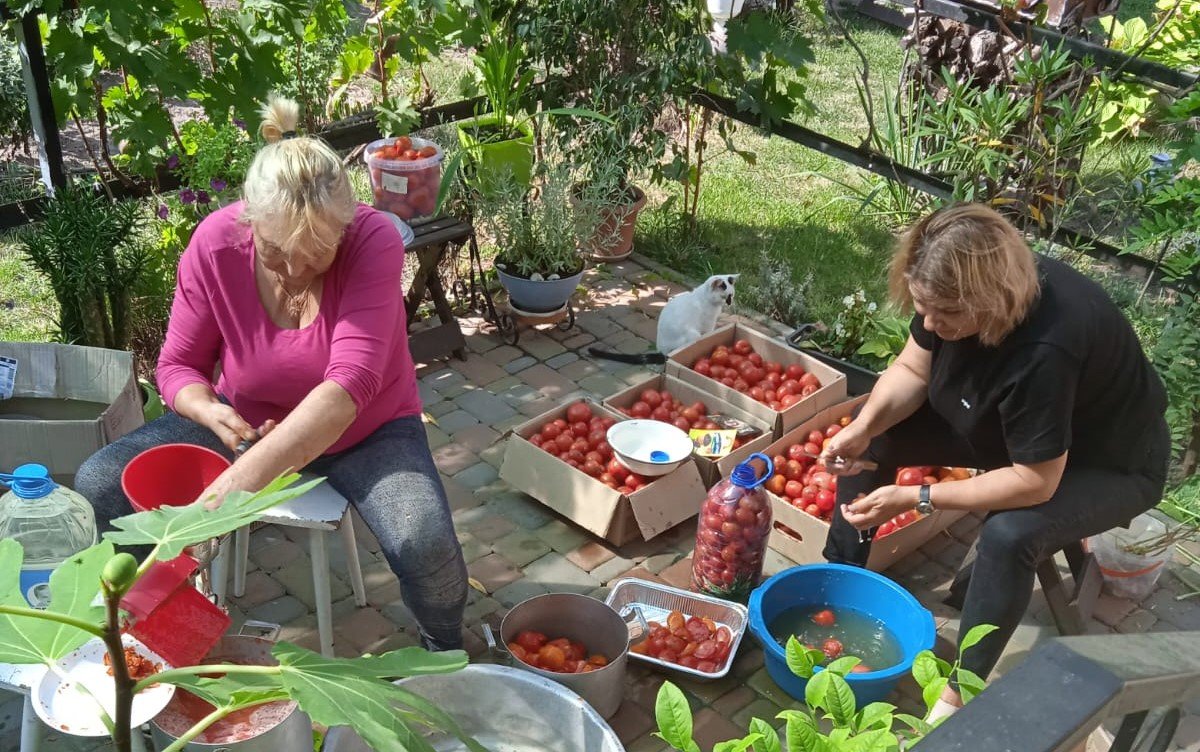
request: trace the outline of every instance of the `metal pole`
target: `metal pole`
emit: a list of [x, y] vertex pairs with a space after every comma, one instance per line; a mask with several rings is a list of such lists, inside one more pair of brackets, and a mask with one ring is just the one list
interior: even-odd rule
[[32, 12], [24, 15], [20, 23], [14, 27], [22, 65], [22, 70], [30, 118], [37, 144], [42, 180], [49, 195], [53, 195], [56, 189], [66, 185], [66, 180], [58, 126], [51, 95], [49, 76], [42, 44], [37, 14]]

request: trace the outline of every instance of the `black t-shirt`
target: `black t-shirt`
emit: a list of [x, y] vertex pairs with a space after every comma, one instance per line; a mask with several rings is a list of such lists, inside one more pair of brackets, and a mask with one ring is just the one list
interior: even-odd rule
[[1100, 286], [1065, 264], [1039, 255], [1037, 261], [1042, 289], [1029, 314], [997, 347], [984, 346], [974, 337], [948, 342], [923, 328], [921, 316], [914, 316], [909, 328], [917, 344], [932, 352], [929, 400], [932, 408], [969, 442], [982, 463], [992, 466], [1012, 463], [1031, 464], [1049, 460], [1069, 451], [1068, 464], [1134, 470], [1144, 463], [1142, 448], [1161, 424], [1166, 405], [1165, 388], [1144, 354], [1130, 324]]

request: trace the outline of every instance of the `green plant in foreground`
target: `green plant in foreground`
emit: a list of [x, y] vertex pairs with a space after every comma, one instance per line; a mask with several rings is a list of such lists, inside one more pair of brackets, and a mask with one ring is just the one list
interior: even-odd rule
[[[130, 717], [134, 694], [153, 685], [166, 683], [184, 688], [215, 706], [215, 710], [164, 751], [178, 752], [207, 727], [237, 710], [280, 700], [292, 700], [319, 725], [350, 725], [372, 749], [393, 752], [433, 752], [433, 747], [419, 734], [422, 726], [455, 734], [471, 752], [487, 752], [478, 743], [466, 736], [447, 713], [388, 680], [401, 677], [450, 672], [466, 667], [468, 657], [461, 650], [434, 654], [415, 647], [352, 659], [328, 658], [285, 641], [272, 649], [277, 666], [214, 665], [171, 667], [136, 682], [127, 675], [121, 638], [121, 598], [156, 561], [167, 561], [181, 554], [186, 548], [251, 524], [270, 508], [310, 490], [322, 480], [296, 485], [298, 474], [278, 478], [258, 493], [231, 492], [220, 507], [210, 511], [201, 501], [185, 507], [166, 507], [114, 520], [115, 531], [104, 534], [104, 541], [79, 553], [60, 565], [50, 577], [51, 602], [47, 610], [30, 609], [23, 598], [18, 578], [24, 553], [19, 543], [10, 539], [0, 541], [0, 662], [56, 666], [56, 662], [92, 638], [104, 640], [113, 668], [116, 697], [114, 717], [106, 718], [116, 752], [131, 751]], [[115, 553], [114, 545], [154, 547], [148, 557], [138, 565], [128, 553]]]
[[[821, 651], [803, 647], [794, 636], [789, 639], [786, 650], [788, 666], [794, 674], [808, 680], [805, 690], [806, 709], [787, 709], [775, 717], [786, 724], [783, 743], [771, 723], [759, 718], [752, 718], [746, 737], [717, 743], [712, 752], [892, 752], [910, 748], [934, 727], [921, 718], [898, 712], [896, 706], [883, 702], [872, 703], [860, 709], [845, 678], [861, 660], [851, 656], [836, 659], [825, 666], [818, 665], [826, 658]], [[961, 642], [958, 659], [953, 665], [924, 650], [914, 660], [912, 674], [921, 688], [926, 706], [931, 708], [954, 676], [965, 703], [983, 691], [986, 682], [961, 666], [962, 655], [997, 628], [991, 625], [979, 625], [968, 632]], [[655, 712], [659, 730], [656, 735], [681, 752], [701, 752], [692, 737], [693, 725], [690, 707], [682, 691], [670, 682], [665, 682], [658, 693]], [[820, 720], [830, 723], [833, 729], [827, 734], [820, 729]]]

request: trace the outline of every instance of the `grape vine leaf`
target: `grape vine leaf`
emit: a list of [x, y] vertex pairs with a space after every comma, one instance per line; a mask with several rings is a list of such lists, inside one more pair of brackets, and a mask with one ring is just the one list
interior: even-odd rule
[[323, 478], [297, 485], [293, 485], [299, 478], [298, 473], [277, 478], [257, 493], [238, 491], [229, 493], [220, 507], [210, 510], [200, 501], [181, 507], [164, 507], [119, 518], [111, 523], [118, 530], [105, 533], [105, 539], [114, 544], [125, 546], [144, 545], [159, 545], [158, 558], [162, 562], [175, 558], [187, 547], [236, 530], [254, 521], [270, 508], [303, 494], [322, 482]]
[[[68, 625], [16, 615], [0, 614], [0, 662], [19, 664], [52, 664], [93, 637], [89, 632]], [[104, 607], [92, 605], [100, 588], [99, 572], [114, 553], [112, 543], [103, 542], [82, 551], [64, 562], [50, 576], [51, 601], [48, 610], [100, 626], [104, 618]], [[22, 607], [28, 607], [18, 582], [24, 553], [21, 545], [13, 539], [0, 540], [0, 605]]]

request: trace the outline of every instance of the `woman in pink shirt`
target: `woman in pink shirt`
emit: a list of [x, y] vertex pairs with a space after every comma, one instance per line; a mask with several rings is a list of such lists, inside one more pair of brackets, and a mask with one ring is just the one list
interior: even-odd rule
[[181, 260], [169, 327], [157, 367], [162, 397], [174, 411], [105, 448], [88, 460], [77, 474], [77, 489], [93, 503], [101, 526], [132, 511], [118, 481], [125, 464], [143, 450], [164, 443], [185, 442], [210, 447], [233, 459], [240, 442], [254, 442], [204, 494], [218, 501], [231, 490], [257, 490], [290, 468], [304, 468], [323, 477], [353, 504], [380, 542], [383, 553], [401, 582], [404, 601], [418, 622], [425, 645], [432, 649], [460, 648], [467, 575], [444, 490], [426, 440], [413, 362], [409, 353], [402, 285], [404, 245], [389, 216], [356, 202], [341, 157], [319, 139], [295, 136], [298, 107], [289, 100], [273, 98], [264, 111], [263, 135], [268, 142], [249, 168], [241, 201], [217, 211], [199, 224]]

